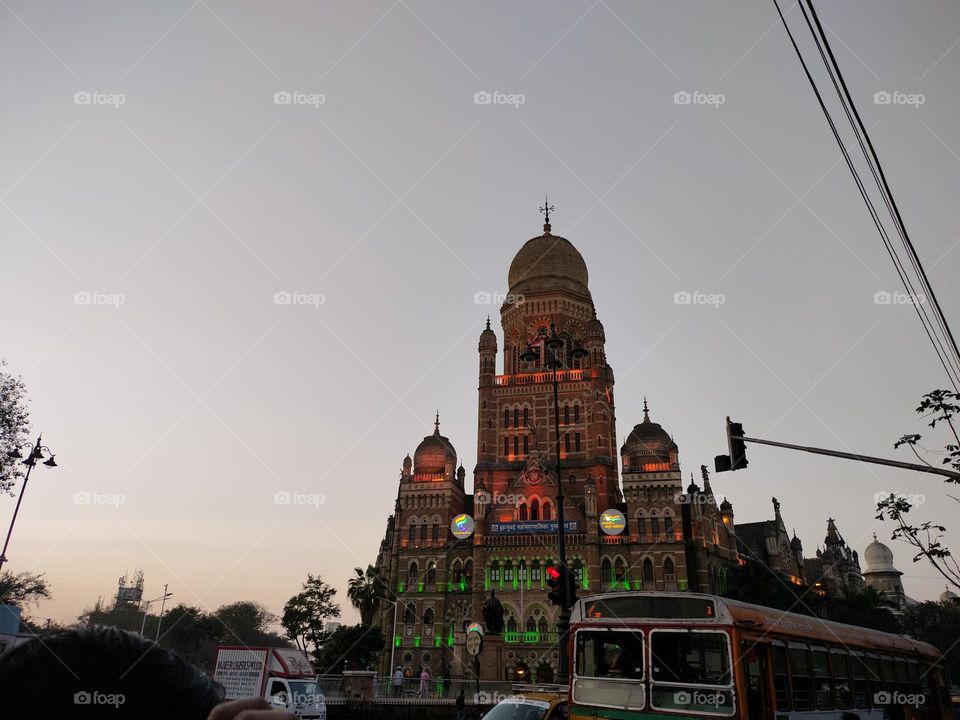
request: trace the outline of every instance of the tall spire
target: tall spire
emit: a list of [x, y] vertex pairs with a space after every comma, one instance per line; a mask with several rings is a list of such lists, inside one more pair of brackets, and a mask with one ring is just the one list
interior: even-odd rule
[[435, 429], [434, 434], [435, 436], [439, 436], [439, 410], [436, 411], [435, 424]]
[[491, 329], [491, 325], [490, 316], [488, 313], [486, 320], [486, 329], [489, 330]]
[[643, 407], [644, 417], [644, 422], [650, 422], [649, 411], [647, 400], [646, 396], [644, 396], [644, 403]]
[[548, 198], [545, 194], [545, 204], [538, 210], [545, 215], [545, 222], [543, 227], [545, 235], [549, 235], [551, 230], [550, 219], [550, 212], [554, 210], [553, 206], [549, 204]]

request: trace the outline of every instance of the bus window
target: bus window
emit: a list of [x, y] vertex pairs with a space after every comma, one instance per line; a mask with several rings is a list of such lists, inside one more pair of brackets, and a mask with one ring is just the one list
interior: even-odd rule
[[580, 630], [576, 632], [574, 664], [573, 701], [579, 704], [637, 710], [644, 708], [643, 663], [643, 636], [641, 631], [612, 630]]
[[789, 672], [787, 662], [787, 655], [785, 646], [779, 643], [774, 643], [771, 648], [773, 676], [777, 712], [783, 712], [788, 711], [791, 707], [790, 703]]
[[813, 682], [810, 664], [810, 655], [807, 646], [791, 642], [788, 649], [788, 654], [791, 674], [792, 694], [792, 702], [794, 710], [813, 710], [813, 695], [812, 688]]
[[837, 707], [840, 709], [848, 709], [854, 706], [851, 680], [851, 676], [849, 664], [850, 658], [843, 649], [833, 648], [831, 651], [830, 657], [835, 687]]
[[816, 705], [818, 709], [833, 709], [835, 705], [833, 695], [833, 682], [831, 676], [829, 653], [822, 647], [813, 647], [812, 652], [814, 681], [816, 696]]
[[864, 709], [868, 707], [868, 702], [869, 688], [867, 677], [869, 673], [869, 669], [866, 665], [866, 659], [862, 653], [854, 652], [850, 658], [850, 665], [852, 681], [854, 706], [859, 709]]
[[916, 660], [910, 659], [907, 663], [907, 669], [909, 686], [911, 694], [920, 694], [921, 692], [919, 672], [919, 666]]
[[908, 678], [907, 663], [905, 658], [898, 657], [894, 660], [897, 685], [897, 689], [902, 693], [909, 694], [910, 690]]
[[883, 675], [883, 690], [891, 694], [897, 691], [897, 684], [893, 658], [889, 656], [881, 656], [881, 667]]
[[867, 678], [869, 683], [868, 700], [871, 706], [874, 706], [873, 696], [878, 692], [882, 691], [884, 686], [881, 665], [879, 656], [869, 652], [865, 657], [867, 672]]
[[932, 669], [927, 663], [920, 663], [919, 670], [920, 675], [919, 679], [920, 685], [920, 691], [924, 696], [927, 704], [933, 704], [933, 693], [931, 687], [931, 680], [930, 676]]
[[729, 641], [726, 633], [718, 631], [680, 630], [653, 630], [651, 634], [651, 704], [658, 709], [686, 711], [702, 714], [733, 715], [734, 709]]

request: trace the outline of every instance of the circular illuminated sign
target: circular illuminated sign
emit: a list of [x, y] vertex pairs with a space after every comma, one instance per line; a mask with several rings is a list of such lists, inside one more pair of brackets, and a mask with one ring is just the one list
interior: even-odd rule
[[473, 622], [468, 626], [466, 630], [467, 634], [473, 633], [477, 633], [482, 636], [485, 633], [481, 624], [477, 622]]
[[459, 539], [464, 539], [468, 537], [473, 533], [475, 526], [473, 518], [467, 514], [459, 514], [451, 521], [451, 530], [454, 536]]
[[620, 535], [624, 530], [626, 525], [626, 521], [625, 517], [621, 511], [615, 509], [611, 509], [603, 512], [600, 517], [600, 526], [604, 533], [608, 535]]

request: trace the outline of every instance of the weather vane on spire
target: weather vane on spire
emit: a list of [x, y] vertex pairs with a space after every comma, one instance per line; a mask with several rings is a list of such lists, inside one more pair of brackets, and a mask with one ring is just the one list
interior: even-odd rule
[[545, 231], [549, 231], [550, 227], [550, 212], [556, 210], [553, 206], [549, 204], [547, 196], [545, 194], [545, 202], [543, 206], [539, 208], [539, 212], [545, 215], [545, 223], [544, 227]]

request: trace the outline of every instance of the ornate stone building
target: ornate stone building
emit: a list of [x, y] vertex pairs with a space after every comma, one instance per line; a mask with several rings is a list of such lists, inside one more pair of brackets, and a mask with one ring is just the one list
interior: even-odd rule
[[875, 533], [872, 542], [865, 548], [864, 555], [866, 565], [863, 571], [863, 579], [866, 586], [875, 589], [891, 607], [894, 611], [903, 611], [909, 602], [905, 593], [901, 578], [903, 573], [893, 566], [894, 555], [889, 547], [877, 540]]
[[802, 544], [800, 540], [795, 534], [790, 538], [781, 514], [780, 503], [773, 497], [774, 519], [736, 525], [736, 532], [740, 556], [747, 562], [756, 562], [766, 566], [785, 580], [799, 586], [806, 584]]
[[822, 549], [818, 548], [815, 557], [804, 560], [804, 569], [807, 583], [814, 586], [818, 591], [830, 597], [841, 597], [858, 594], [864, 590], [864, 577], [861, 573], [858, 553], [847, 545], [836, 526], [834, 518], [827, 520], [827, 531]]
[[[433, 430], [404, 461], [393, 512], [376, 562], [399, 598], [396, 627], [387, 613], [385, 631], [395, 662], [409, 672], [427, 664], [435, 674], [446, 668], [454, 676], [471, 674], [462, 652], [464, 625], [482, 619], [481, 605], [493, 590], [505, 607], [505, 673], [508, 678], [550, 681], [556, 669], [556, 609], [547, 600], [545, 568], [557, 560], [556, 447], [561, 461], [568, 562], [576, 574], [580, 595], [618, 589], [636, 589], [720, 591], [725, 583], [727, 568], [738, 560], [731, 503], [717, 504], [705, 468], [701, 488], [692, 481], [684, 493], [677, 443], [651, 416], [645, 400], [642, 417], [617, 453], [614, 374], [606, 354], [604, 328], [598, 317], [588, 285], [588, 271], [582, 256], [568, 240], [551, 234], [549, 220], [542, 235], [525, 242], [510, 265], [507, 300], [500, 309], [503, 350], [488, 319], [478, 343], [477, 457], [470, 494], [465, 487], [465, 471], [450, 440], [440, 434], [439, 416]], [[555, 352], [565, 366], [557, 371], [560, 438], [554, 434], [553, 372], [543, 369], [545, 338], [555, 328], [562, 345]], [[601, 518], [608, 509], [620, 511], [627, 521], [621, 534], [604, 533]], [[451, 532], [451, 521], [464, 513], [476, 523], [472, 535], [458, 540]], [[532, 363], [522, 357], [530, 349], [538, 356]], [[381, 672], [387, 672], [390, 652], [386, 652]]]

